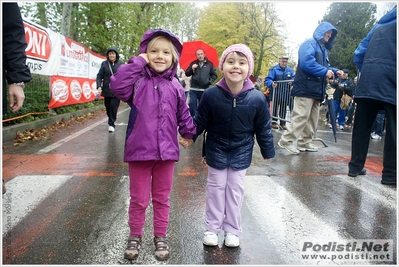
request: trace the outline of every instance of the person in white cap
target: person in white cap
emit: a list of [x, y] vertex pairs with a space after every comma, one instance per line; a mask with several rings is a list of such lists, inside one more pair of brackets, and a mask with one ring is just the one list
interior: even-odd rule
[[218, 246], [218, 232], [225, 231], [224, 245], [228, 247], [239, 247], [239, 236], [242, 232], [241, 223], [241, 209], [244, 197], [244, 179], [247, 169], [251, 163], [255, 137], [260, 148], [261, 153], [264, 159], [269, 159], [275, 157], [275, 152], [271, 124], [271, 118], [267, 102], [262, 92], [256, 90], [253, 83], [249, 78], [254, 68], [254, 59], [251, 50], [245, 44], [235, 44], [228, 47], [222, 54], [219, 67], [223, 77], [216, 85], [206, 90], [203, 95], [194, 118], [194, 122], [197, 128], [197, 133], [194, 140], [203, 132], [207, 131], [205, 149], [206, 161], [208, 168], [206, 195], [205, 233], [202, 244], [209, 246]]

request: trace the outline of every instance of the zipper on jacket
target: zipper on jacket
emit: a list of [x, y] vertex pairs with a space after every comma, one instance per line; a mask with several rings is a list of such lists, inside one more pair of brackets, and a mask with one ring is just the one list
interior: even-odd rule
[[235, 109], [236, 105], [236, 98], [234, 98], [233, 101], [233, 106]]
[[158, 88], [158, 84], [154, 86], [154, 89], [157, 90]]

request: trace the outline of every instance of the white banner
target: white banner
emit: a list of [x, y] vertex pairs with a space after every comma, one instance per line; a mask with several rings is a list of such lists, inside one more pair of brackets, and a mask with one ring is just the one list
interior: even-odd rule
[[25, 34], [28, 45], [26, 49], [27, 59], [27, 65], [30, 67], [31, 73], [51, 76], [55, 75], [67, 77], [88, 78], [95, 79], [101, 64], [106, 58], [93, 52], [83, 45], [68, 38], [52, 31], [32, 22], [24, 20]]

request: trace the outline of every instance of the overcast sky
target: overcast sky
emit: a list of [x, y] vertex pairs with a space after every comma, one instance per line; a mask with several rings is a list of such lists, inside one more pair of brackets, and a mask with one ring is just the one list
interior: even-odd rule
[[[287, 55], [291, 56], [293, 60], [296, 59], [299, 46], [305, 39], [312, 37], [314, 31], [318, 25], [318, 21], [322, 19], [327, 9], [334, 1], [275, 1], [276, 10], [286, 27], [286, 32], [284, 32], [282, 36], [286, 36], [286, 44], [288, 47], [288, 51], [285, 51]], [[198, 6], [202, 7], [208, 4], [207, 2], [197, 2]], [[374, 2], [377, 4], [377, 8], [382, 5], [383, 2]]]
[[287, 31], [282, 35], [286, 37], [286, 43], [289, 47], [289, 51], [286, 51], [286, 54], [296, 57], [299, 46], [304, 40], [312, 37], [314, 31], [318, 25], [318, 21], [322, 19], [327, 8], [332, 2], [319, 1], [315, 2], [297, 1], [296, 2], [290, 1], [281, 1], [276, 3], [276, 12], [280, 15], [280, 19], [284, 22]]

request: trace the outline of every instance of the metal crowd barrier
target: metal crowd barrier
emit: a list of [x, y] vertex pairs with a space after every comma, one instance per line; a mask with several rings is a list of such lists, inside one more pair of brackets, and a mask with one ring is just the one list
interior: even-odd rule
[[290, 123], [291, 121], [292, 111], [294, 102], [293, 101], [293, 97], [291, 97], [291, 92], [293, 80], [283, 80], [281, 81], [276, 81], [277, 87], [271, 89], [271, 101], [270, 106], [272, 119], [275, 119], [279, 121], [277, 124], [281, 130], [282, 129], [280, 125], [281, 121]]
[[[278, 87], [271, 89], [271, 95], [270, 110], [272, 119], [278, 120], [277, 125], [281, 131], [282, 128], [280, 124], [282, 120], [287, 123], [291, 123], [293, 106], [294, 104], [294, 99], [291, 95], [292, 85], [294, 80], [283, 80], [281, 81], [276, 81]], [[317, 138], [317, 127], [315, 130], [313, 141], [318, 141], [322, 142], [325, 147], [329, 146], [321, 138]]]

